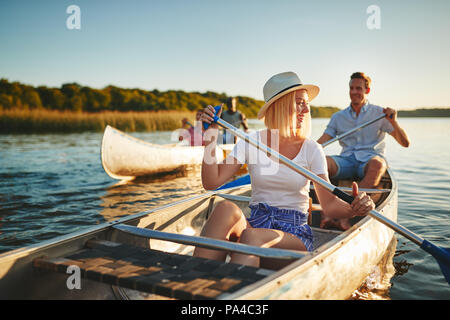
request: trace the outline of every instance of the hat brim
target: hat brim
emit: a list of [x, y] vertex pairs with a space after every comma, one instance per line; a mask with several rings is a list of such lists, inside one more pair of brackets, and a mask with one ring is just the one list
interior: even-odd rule
[[309, 99], [309, 101], [312, 101], [318, 94], [320, 90], [318, 86], [312, 85], [306, 84], [308, 85], [301, 85], [293, 87], [276, 95], [273, 97], [262, 106], [258, 113], [257, 118], [260, 119], [264, 118], [267, 110], [273, 102], [285, 95], [291, 92], [303, 89], [307, 90]]

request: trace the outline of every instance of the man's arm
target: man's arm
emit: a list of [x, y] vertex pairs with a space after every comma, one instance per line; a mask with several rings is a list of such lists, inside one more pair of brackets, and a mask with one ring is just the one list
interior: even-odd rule
[[246, 117], [242, 112], [241, 115], [241, 122], [244, 128], [244, 131], [247, 132], [248, 130], [248, 125]]
[[397, 120], [397, 111], [393, 109], [389, 108], [386, 108], [382, 111], [387, 114], [386, 115], [387, 120], [389, 121], [394, 129], [390, 134], [401, 146], [405, 147], [409, 147], [410, 143], [409, 137], [408, 136], [406, 132], [399, 124]]
[[337, 125], [339, 122], [339, 120], [335, 120], [339, 117], [340, 112], [333, 114], [327, 126], [322, 135], [317, 141], [317, 143], [322, 144], [334, 138], [338, 133], [337, 129]]
[[327, 141], [332, 140], [330, 139], [334, 138], [329, 135], [325, 133], [317, 140], [317, 143], [322, 144], [326, 142]]

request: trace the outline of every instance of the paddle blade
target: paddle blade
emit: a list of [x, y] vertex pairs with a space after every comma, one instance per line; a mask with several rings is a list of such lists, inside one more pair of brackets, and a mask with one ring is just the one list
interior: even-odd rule
[[424, 240], [421, 245], [421, 248], [432, 255], [437, 261], [445, 278], [448, 283], [449, 285], [450, 283], [450, 249], [448, 248], [442, 248], [437, 246], [426, 240]]
[[246, 185], [251, 183], [250, 176], [249, 174], [246, 175], [228, 183], [216, 189], [216, 191], [233, 187], [241, 186]]

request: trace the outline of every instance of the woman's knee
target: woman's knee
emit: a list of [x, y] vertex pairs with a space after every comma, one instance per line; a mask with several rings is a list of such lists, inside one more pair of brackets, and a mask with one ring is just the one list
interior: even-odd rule
[[239, 234], [241, 229], [245, 228], [246, 221], [244, 216], [241, 210], [238, 206], [231, 202], [225, 200], [216, 205], [213, 211], [202, 231], [202, 236], [209, 236], [228, 237], [234, 234]]
[[210, 219], [217, 219], [222, 220], [224, 219], [229, 220], [236, 221], [242, 218], [242, 211], [237, 205], [230, 201], [226, 200], [217, 204], [212, 213]]
[[239, 242], [244, 244], [257, 246], [261, 244], [261, 241], [258, 236], [257, 233], [254, 228], [248, 228], [243, 230], [240, 237]]

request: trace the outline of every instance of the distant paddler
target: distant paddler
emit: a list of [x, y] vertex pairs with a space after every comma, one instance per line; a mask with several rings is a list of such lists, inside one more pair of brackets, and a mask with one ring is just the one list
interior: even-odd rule
[[[248, 132], [248, 125], [247, 120], [245, 115], [237, 109], [237, 97], [229, 97], [226, 102], [227, 106], [227, 110], [221, 113], [221, 117], [223, 120], [231, 124], [237, 128], [243, 127], [245, 132]], [[235, 136], [225, 130], [223, 132], [223, 139], [222, 144], [234, 144], [237, 140]]]
[[200, 146], [204, 145], [203, 136], [204, 130], [202, 126], [202, 122], [200, 120], [203, 111], [200, 108], [196, 113], [196, 121], [194, 126], [189, 122], [187, 118], [182, 118], [182, 127], [179, 134], [179, 141], [187, 141], [189, 146]]
[[[342, 150], [340, 155], [327, 156], [328, 172], [330, 179], [343, 180], [359, 180], [359, 187], [372, 189], [377, 187], [388, 166], [385, 156], [386, 145], [385, 140], [386, 133], [390, 134], [402, 147], [408, 147], [410, 143], [408, 136], [397, 120], [397, 111], [391, 108], [384, 108], [369, 103], [367, 97], [370, 92], [371, 79], [362, 72], [356, 72], [351, 75], [349, 86], [349, 92], [351, 103], [347, 108], [336, 113], [332, 117], [323, 134], [316, 142], [322, 144], [351, 130], [366, 122], [379, 118], [384, 113], [385, 117], [368, 125], [353, 133], [339, 139]], [[347, 220], [341, 220], [336, 226], [345, 230], [351, 226]], [[329, 225], [330, 221], [324, 220], [322, 226]]]

